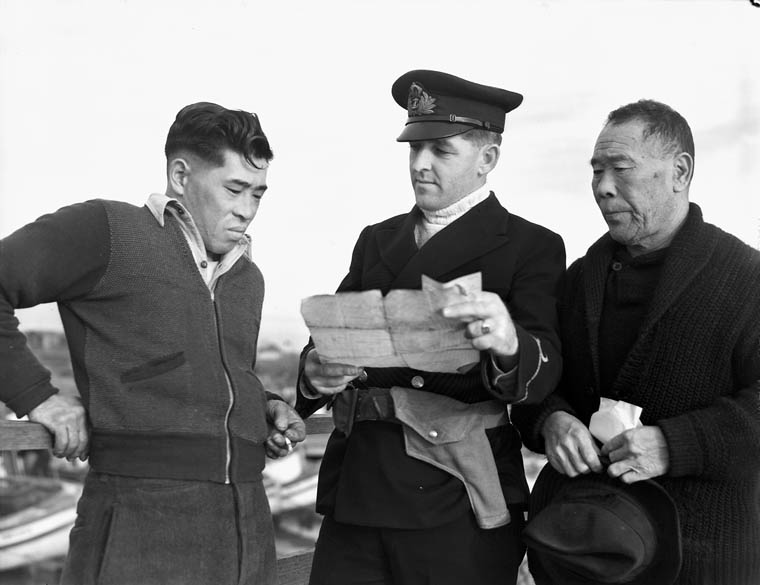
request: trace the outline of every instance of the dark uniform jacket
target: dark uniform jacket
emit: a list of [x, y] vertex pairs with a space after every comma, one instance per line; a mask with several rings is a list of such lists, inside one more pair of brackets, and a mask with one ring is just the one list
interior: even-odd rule
[[[564, 245], [559, 235], [507, 212], [493, 194], [435, 235], [419, 250], [414, 240], [414, 228], [421, 212], [417, 209], [364, 229], [356, 243], [349, 272], [338, 288], [339, 292], [379, 289], [384, 295], [393, 289], [420, 289], [422, 273], [441, 282], [481, 271], [483, 290], [497, 293], [506, 304], [517, 327], [520, 348], [517, 382], [503, 387], [491, 384], [493, 373], [488, 355], [483, 354], [480, 366], [464, 374], [436, 373], [403, 368], [367, 368], [366, 387], [420, 387], [420, 391], [434, 392], [468, 403], [497, 399], [508, 403], [541, 401], [556, 385], [561, 369], [557, 322], [556, 291], [565, 266]], [[402, 428], [391, 422], [364, 421], [355, 424], [349, 438], [339, 431], [332, 432], [320, 470], [317, 511], [333, 515], [339, 521], [362, 525], [404, 528], [421, 528], [442, 525], [471, 509], [462, 482], [445, 472], [405, 455]], [[488, 431], [506, 501], [510, 505], [525, 504], [528, 491], [521, 460], [519, 436], [510, 424]], [[310, 400], [299, 394], [296, 409], [305, 417], [324, 404], [326, 400]]]

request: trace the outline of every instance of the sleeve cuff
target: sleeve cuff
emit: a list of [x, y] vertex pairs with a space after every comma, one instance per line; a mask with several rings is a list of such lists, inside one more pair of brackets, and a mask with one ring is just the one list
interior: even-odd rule
[[25, 416], [32, 410], [44, 402], [53, 395], [58, 393], [58, 389], [51, 385], [49, 377], [48, 378], [26, 390], [20, 394], [7, 401], [6, 406], [19, 418]]
[[516, 382], [519, 362], [514, 364], [512, 367], [506, 370], [502, 370], [499, 366], [497, 357], [491, 353], [490, 358], [491, 377], [490, 378], [492, 387], [498, 391], [499, 388], [507, 388], [511, 390]]
[[322, 395], [315, 390], [308, 381], [304, 375], [300, 375], [298, 382], [298, 390], [302, 396], [308, 399], [315, 399], [322, 398]]
[[656, 421], [662, 431], [667, 443], [669, 455], [669, 468], [666, 476], [677, 477], [702, 474], [704, 467], [704, 461], [702, 453], [698, 446], [699, 442], [697, 434], [687, 415]]

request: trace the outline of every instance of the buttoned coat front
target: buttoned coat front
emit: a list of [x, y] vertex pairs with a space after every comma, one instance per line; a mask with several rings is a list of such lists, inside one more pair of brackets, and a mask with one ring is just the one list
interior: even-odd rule
[[[489, 355], [484, 352], [479, 366], [463, 374], [425, 372], [408, 368], [367, 368], [366, 387], [420, 386], [419, 390], [441, 394], [468, 403], [497, 399], [509, 404], [540, 402], [554, 387], [562, 370], [557, 325], [556, 292], [565, 264], [564, 246], [559, 235], [508, 212], [492, 194], [430, 239], [421, 249], [415, 243], [414, 228], [421, 212], [417, 209], [363, 229], [355, 246], [349, 271], [337, 290], [341, 292], [380, 289], [384, 295], [393, 289], [420, 289], [422, 274], [441, 282], [481, 271], [483, 290], [497, 293], [506, 305], [516, 325], [520, 348], [516, 384], [492, 384], [493, 373]], [[408, 457], [404, 452], [403, 433], [398, 424], [371, 421], [356, 424], [349, 438], [337, 430], [330, 437], [321, 467], [317, 511], [333, 515], [338, 521], [361, 525], [402, 528], [424, 528], [442, 524], [470, 509], [461, 482], [432, 466]], [[528, 495], [521, 459], [519, 434], [509, 425], [488, 431], [506, 501], [511, 505], [525, 503]], [[310, 400], [299, 394], [296, 408], [304, 417], [320, 407], [326, 400]]]

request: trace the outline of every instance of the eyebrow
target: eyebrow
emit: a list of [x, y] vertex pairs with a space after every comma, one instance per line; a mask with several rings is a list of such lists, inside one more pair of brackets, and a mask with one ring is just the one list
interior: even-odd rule
[[605, 163], [626, 162], [633, 162], [633, 159], [629, 156], [622, 154], [611, 154], [609, 155], [595, 156], [591, 158], [589, 162], [592, 166]]
[[447, 138], [425, 139], [427, 140], [412, 141], [409, 143], [410, 147], [414, 144], [422, 145], [425, 144], [433, 145], [442, 146], [449, 148], [453, 148], [450, 138], [446, 137]]
[[[251, 183], [241, 179], [231, 179], [226, 182], [230, 183], [235, 184], [243, 188], [251, 187]], [[265, 192], [269, 187], [265, 184], [256, 187], [253, 191], [260, 192]]]

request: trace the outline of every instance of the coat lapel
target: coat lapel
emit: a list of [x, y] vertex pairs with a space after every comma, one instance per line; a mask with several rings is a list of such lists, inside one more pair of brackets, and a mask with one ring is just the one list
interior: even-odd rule
[[588, 251], [583, 261], [583, 283], [585, 295], [586, 322], [595, 380], [598, 388], [600, 381], [599, 350], [599, 328], [603, 306], [608, 267], [612, 259], [615, 245], [609, 234], [604, 234]]
[[[375, 234], [381, 260], [390, 273], [391, 281], [387, 286], [392, 287], [397, 277], [418, 252], [414, 236], [414, 228], [420, 212], [415, 206], [405, 217], [401, 223], [396, 226], [380, 230]], [[410, 288], [419, 288], [419, 282], [416, 287]]]
[[[637, 338], [617, 376], [614, 386], [619, 386], [621, 380], [637, 380], [642, 371], [644, 342], [649, 332], [690, 285], [708, 263], [717, 243], [717, 234], [703, 229], [704, 224], [700, 208], [695, 204], [691, 204], [687, 220], [670, 245], [660, 277], [648, 310], [639, 330]], [[584, 282], [586, 297], [586, 314], [590, 346], [597, 386], [599, 382], [599, 328], [609, 265], [612, 260], [615, 244], [607, 233], [591, 247], [584, 261]]]
[[705, 230], [700, 208], [695, 204], [691, 204], [689, 214], [685, 223], [674, 239], [667, 254], [659, 283], [656, 287], [652, 301], [640, 331], [639, 338], [645, 335], [677, 300], [682, 293], [687, 289], [709, 261], [717, 244], [717, 233], [711, 230]]
[[498, 201], [492, 192], [489, 197], [432, 237], [421, 249], [417, 249], [414, 237], [414, 227], [420, 213], [416, 208], [409, 213], [397, 230], [382, 231], [377, 234], [382, 259], [394, 276], [391, 288], [420, 289], [422, 274], [438, 280], [458, 267], [508, 242], [507, 232], [508, 214]]

